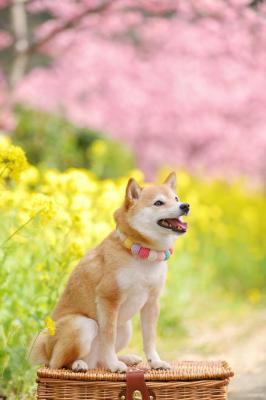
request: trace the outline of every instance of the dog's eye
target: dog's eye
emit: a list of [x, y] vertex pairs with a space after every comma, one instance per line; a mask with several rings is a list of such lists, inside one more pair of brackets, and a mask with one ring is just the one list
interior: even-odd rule
[[175, 199], [178, 203], [179, 200], [178, 197], [176, 195]]
[[160, 206], [164, 205], [164, 202], [160, 200], [158, 200], [153, 204], [156, 206]]

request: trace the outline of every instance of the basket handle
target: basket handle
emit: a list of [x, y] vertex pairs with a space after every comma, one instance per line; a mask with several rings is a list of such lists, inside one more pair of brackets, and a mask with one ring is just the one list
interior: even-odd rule
[[144, 377], [144, 371], [140, 369], [132, 369], [127, 371], [126, 378], [126, 391], [125, 396], [121, 396], [120, 399], [123, 400], [154, 400], [155, 396], [150, 394], [150, 393], [146, 385]]

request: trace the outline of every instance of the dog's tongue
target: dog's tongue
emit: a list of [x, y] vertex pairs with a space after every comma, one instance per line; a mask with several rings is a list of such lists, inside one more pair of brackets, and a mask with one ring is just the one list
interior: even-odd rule
[[184, 230], [188, 229], [187, 228], [187, 224], [186, 222], [182, 222], [180, 219], [176, 218], [171, 218], [167, 219], [168, 222], [169, 223], [175, 228], [181, 227]]

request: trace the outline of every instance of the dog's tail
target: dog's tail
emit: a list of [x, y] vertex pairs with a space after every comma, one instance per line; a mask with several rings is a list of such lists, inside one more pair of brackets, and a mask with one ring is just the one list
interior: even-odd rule
[[28, 358], [29, 362], [33, 365], [40, 364], [48, 364], [49, 361], [46, 349], [47, 337], [48, 337], [46, 333], [44, 331], [40, 331], [33, 339], [30, 344], [28, 354]]

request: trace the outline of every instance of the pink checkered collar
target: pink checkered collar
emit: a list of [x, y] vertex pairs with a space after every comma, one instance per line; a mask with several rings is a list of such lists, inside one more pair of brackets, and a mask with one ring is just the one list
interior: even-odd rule
[[173, 252], [173, 249], [171, 248], [164, 251], [159, 251], [151, 249], [141, 246], [141, 244], [136, 243], [131, 239], [124, 234], [118, 227], [116, 231], [116, 232], [121, 241], [126, 248], [131, 251], [132, 255], [136, 256], [142, 259], [146, 259], [149, 261], [165, 261], [169, 259]]

